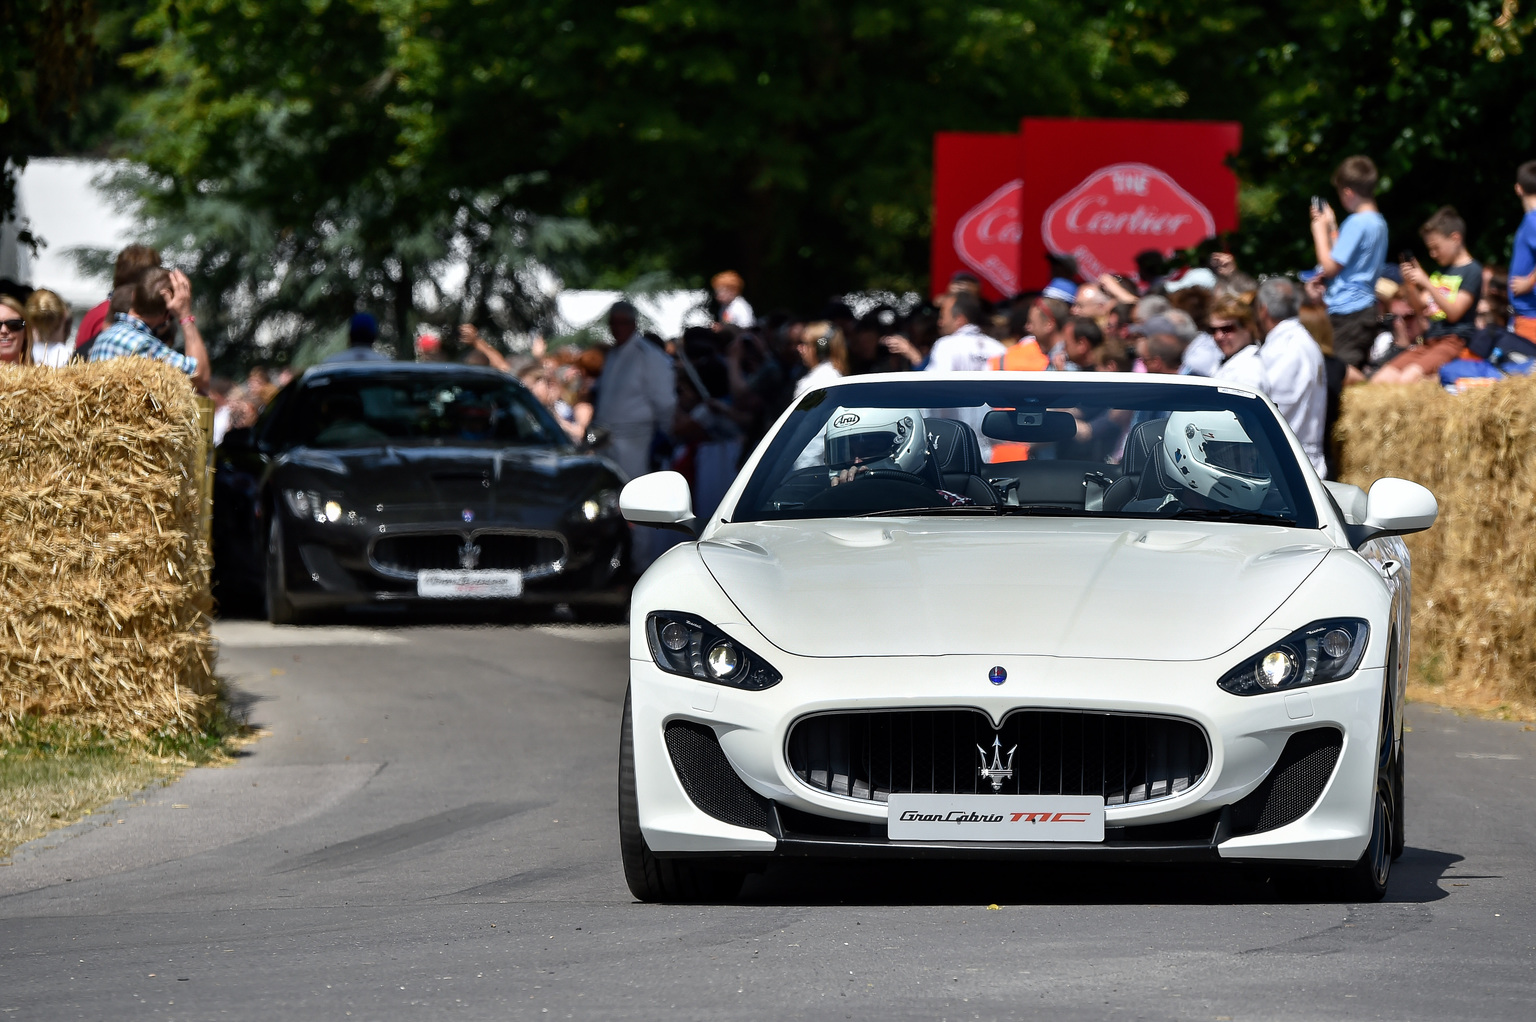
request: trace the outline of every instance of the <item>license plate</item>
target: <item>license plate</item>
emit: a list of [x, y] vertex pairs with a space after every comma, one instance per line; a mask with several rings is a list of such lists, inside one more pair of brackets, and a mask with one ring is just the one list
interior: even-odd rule
[[423, 570], [417, 574], [417, 595], [422, 598], [455, 599], [518, 598], [523, 593], [523, 577], [521, 571], [509, 570]]
[[1105, 808], [1102, 796], [1032, 796], [896, 793], [889, 796], [888, 836], [892, 841], [909, 840], [960, 842], [1103, 842], [1105, 826]]

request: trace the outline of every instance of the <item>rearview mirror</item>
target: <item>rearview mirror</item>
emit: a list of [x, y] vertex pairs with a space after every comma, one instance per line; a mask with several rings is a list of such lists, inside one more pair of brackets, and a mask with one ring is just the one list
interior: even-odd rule
[[1077, 427], [1075, 417], [1068, 412], [1050, 411], [1035, 409], [992, 410], [985, 415], [982, 425], [982, 434], [994, 440], [1031, 443], [1058, 442], [1070, 439], [1076, 435]]
[[620, 494], [620, 508], [624, 518], [631, 523], [672, 529], [695, 534], [698, 523], [692, 508], [690, 490], [686, 479], [678, 472], [660, 471], [637, 477], [625, 485]]
[[1362, 525], [1349, 527], [1350, 537], [1356, 548], [1372, 538], [1391, 535], [1403, 535], [1428, 530], [1435, 522], [1438, 515], [1438, 503], [1433, 494], [1422, 485], [1403, 479], [1389, 477], [1378, 480], [1371, 487], [1367, 497], [1365, 519]]

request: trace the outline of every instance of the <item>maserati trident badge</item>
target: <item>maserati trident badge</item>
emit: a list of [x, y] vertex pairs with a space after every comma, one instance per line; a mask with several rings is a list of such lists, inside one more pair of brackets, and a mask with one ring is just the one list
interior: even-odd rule
[[481, 551], [479, 546], [470, 541], [466, 541], [459, 551], [459, 560], [461, 569], [472, 570], [477, 568]]
[[1011, 768], [1017, 744], [1008, 750], [1006, 767], [1002, 761], [1002, 751], [1000, 745], [1000, 736], [995, 735], [992, 759], [989, 766], [986, 750], [981, 745], [977, 746], [981, 763], [979, 774], [981, 778], [990, 782], [995, 793], [1000, 791], [1004, 780], [1011, 779], [1013, 772]]
[[1000, 666], [995, 666], [989, 672], [988, 676], [991, 683], [995, 686], [1001, 686], [1007, 679], [1007, 673], [1006, 669]]

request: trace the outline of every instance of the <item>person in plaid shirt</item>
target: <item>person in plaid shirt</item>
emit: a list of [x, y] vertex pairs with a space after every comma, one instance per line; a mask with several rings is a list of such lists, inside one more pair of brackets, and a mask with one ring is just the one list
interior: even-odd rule
[[[135, 285], [130, 311], [97, 335], [89, 358], [93, 362], [123, 357], [137, 356], [156, 359], [174, 366], [189, 376], [197, 390], [205, 393], [211, 376], [211, 368], [206, 348], [191, 313], [191, 285], [184, 273], [157, 267], [145, 271]], [[155, 333], [166, 326], [174, 318], [182, 330], [186, 354], [179, 353], [161, 341]]]

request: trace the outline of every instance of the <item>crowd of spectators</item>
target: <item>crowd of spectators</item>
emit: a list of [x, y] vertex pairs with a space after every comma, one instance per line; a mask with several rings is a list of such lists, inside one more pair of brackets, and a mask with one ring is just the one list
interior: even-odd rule
[[[1456, 388], [1536, 368], [1536, 160], [1518, 168], [1514, 190], [1525, 211], [1506, 270], [1467, 251], [1467, 225], [1452, 206], [1439, 209], [1419, 229], [1425, 260], [1409, 248], [1388, 259], [1388, 227], [1375, 202], [1377, 171], [1370, 158], [1354, 155], [1340, 164], [1332, 179], [1343, 220], [1321, 196], [1312, 199], [1310, 227], [1317, 266], [1298, 275], [1255, 278], [1243, 272], [1232, 253], [1217, 251], [1205, 266], [1172, 268], [1158, 251], [1138, 255], [1136, 273], [1081, 280], [1070, 257], [1051, 256], [1054, 278], [1041, 290], [988, 303], [975, 276], [958, 272], [935, 301], [906, 309], [880, 303], [856, 313], [845, 299], [833, 298], [811, 316], [780, 309], [759, 317], [748, 302], [742, 275], [727, 270], [711, 278], [713, 322], [668, 339], [644, 331], [635, 306], [620, 300], [606, 318], [612, 344], [549, 350], [537, 339], [529, 353], [506, 355], [468, 323], [458, 329], [456, 358], [513, 374], [548, 408], [574, 443], [596, 443], [631, 476], [666, 466], [690, 476], [703, 508], [724, 492], [739, 463], [789, 404], [810, 389], [856, 373], [917, 371], [1103, 371], [1206, 376], [1265, 393], [1276, 403], [1321, 473], [1332, 468], [1329, 434], [1345, 386], [1437, 380]], [[240, 381], [213, 376], [184, 273], [162, 267], [155, 249], [133, 244], [117, 255], [110, 298], [85, 313], [71, 336], [70, 309], [52, 290], [0, 289], [0, 361], [50, 365], [135, 355], [159, 359], [184, 371], [216, 403], [216, 433], [251, 424], [292, 373], [257, 365]], [[327, 361], [377, 360], [378, 321], [363, 311], [349, 323], [349, 345]], [[1113, 451], [1126, 424], [1112, 418], [1080, 422], [1078, 439]], [[411, 352], [419, 361], [448, 359], [442, 336], [423, 327]], [[1029, 457], [1024, 445], [997, 445], [995, 461]]]

